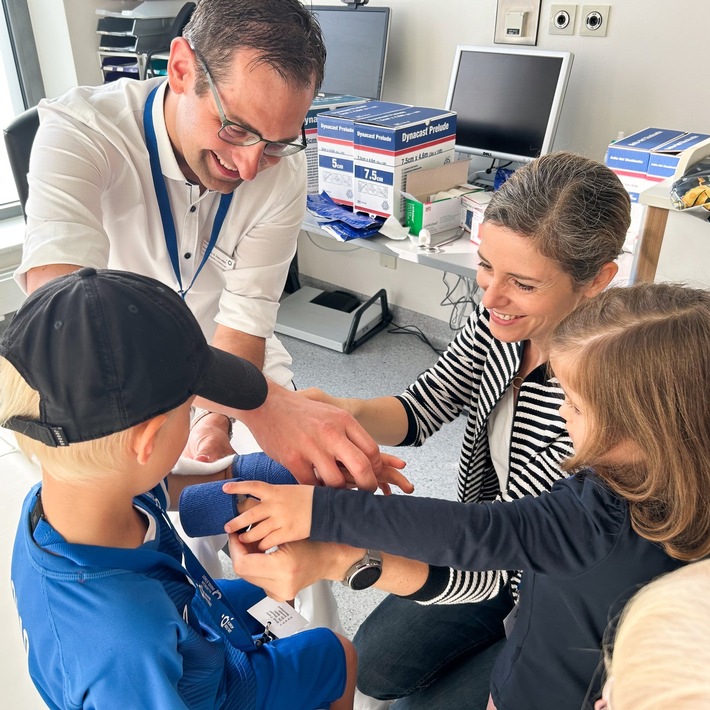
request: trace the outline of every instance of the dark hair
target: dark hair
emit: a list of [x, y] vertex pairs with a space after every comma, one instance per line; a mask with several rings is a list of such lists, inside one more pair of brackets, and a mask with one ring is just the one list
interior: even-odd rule
[[[321, 30], [313, 14], [298, 0], [200, 0], [182, 34], [206, 63], [215, 81], [224, 80], [229, 71], [235, 51], [243, 48], [256, 50], [258, 56], [255, 61], [272, 67], [286, 82], [303, 89], [314, 83], [314, 93], [318, 91], [323, 81], [326, 52]], [[199, 95], [208, 89], [205, 77], [199, 71], [196, 91]]]
[[[550, 360], [563, 366], [568, 386], [580, 396], [592, 421], [588, 437], [564, 467], [571, 470], [590, 465], [618, 495], [628, 500], [632, 525], [637, 534], [662, 545], [668, 554], [684, 561], [710, 555], [710, 518], [707, 508], [710, 497], [710, 398], [707, 391], [710, 380], [710, 291], [660, 283], [613, 288], [583, 302], [557, 326], [550, 337]], [[622, 464], [613, 462], [608, 455], [616, 446], [631, 446], [637, 460]]]
[[494, 194], [485, 212], [484, 220], [506, 228], [524, 237], [529, 237], [541, 254], [555, 262], [561, 271], [569, 275], [577, 286], [583, 285], [596, 276], [603, 265], [616, 259], [621, 252], [630, 223], [630, 198], [619, 179], [609, 168], [598, 162], [572, 153], [560, 152], [541, 157], [519, 168]]

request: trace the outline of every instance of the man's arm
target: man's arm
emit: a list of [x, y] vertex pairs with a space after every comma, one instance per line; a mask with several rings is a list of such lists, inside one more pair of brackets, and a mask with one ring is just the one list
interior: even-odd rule
[[[192, 427], [184, 455], [200, 461], [215, 461], [234, 452], [229, 437], [230, 426], [229, 416], [223, 408], [219, 408], [203, 398], [196, 398], [194, 406], [214, 412], [201, 417]], [[265, 339], [255, 336], [218, 324], [212, 342], [213, 346], [239, 356], [250, 361], [261, 370], [264, 366], [265, 356]]]
[[57, 277], [71, 273], [81, 268], [81, 266], [72, 264], [51, 264], [33, 268], [28, 271], [26, 275], [26, 285], [27, 293], [30, 294], [49, 281]]
[[231, 409], [210, 403], [208, 408], [234, 417], [245, 424], [266, 453], [285, 467], [302, 483], [343, 487], [346, 480], [340, 467], [345, 467], [357, 487], [364, 490], [376, 490], [384, 472], [378, 446], [366, 431], [350, 414], [334, 406], [303, 398], [270, 380], [267, 400], [257, 409], [248, 411]]

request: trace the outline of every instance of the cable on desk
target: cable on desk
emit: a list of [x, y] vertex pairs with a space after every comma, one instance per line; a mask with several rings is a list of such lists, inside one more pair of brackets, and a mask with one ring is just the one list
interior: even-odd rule
[[414, 325], [409, 325], [401, 326], [391, 321], [392, 327], [387, 332], [391, 334], [400, 335], [413, 335], [433, 350], [437, 355], [441, 355], [445, 351], [435, 347], [419, 327]]
[[[449, 320], [449, 326], [453, 331], [457, 332], [462, 329], [470, 316], [475, 310], [480, 300], [478, 296], [479, 288], [474, 279], [458, 276], [456, 281], [453, 286], [448, 283], [447, 278], [447, 271], [442, 274], [442, 280], [445, 285], [447, 290], [446, 294], [440, 303], [441, 306], [452, 306], [452, 311]], [[451, 297], [460, 285], [465, 294], [454, 300]]]
[[[341, 248], [335, 248], [331, 249], [320, 244], [314, 239], [312, 234], [307, 230], [303, 229], [309, 240], [315, 247], [324, 251], [330, 252], [345, 253], [357, 251], [363, 248], [358, 246], [353, 246], [352, 248], [345, 250]], [[345, 242], [338, 242], [342, 244], [345, 244]]]

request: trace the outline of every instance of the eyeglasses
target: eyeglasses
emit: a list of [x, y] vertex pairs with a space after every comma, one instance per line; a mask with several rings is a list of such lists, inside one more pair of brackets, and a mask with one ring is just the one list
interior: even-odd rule
[[254, 145], [261, 142], [265, 143], [264, 154], [269, 156], [282, 158], [300, 152], [306, 148], [305, 124], [301, 128], [301, 143], [275, 142], [264, 139], [256, 132], [249, 130], [227, 118], [214, 83], [206, 63], [193, 48], [196, 57], [204, 71], [218, 110], [222, 125], [218, 132], [219, 138], [232, 145], [243, 147]]

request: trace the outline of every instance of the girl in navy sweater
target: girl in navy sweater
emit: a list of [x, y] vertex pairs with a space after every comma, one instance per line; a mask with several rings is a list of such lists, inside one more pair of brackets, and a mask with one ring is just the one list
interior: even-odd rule
[[[302, 486], [289, 489], [248, 483], [224, 486], [228, 493], [250, 493], [262, 502], [226, 525], [230, 533], [253, 523], [251, 531], [231, 538], [236, 571], [278, 597], [291, 598], [295, 590], [317, 578], [346, 579], [366, 550], [384, 550], [377, 587], [399, 594], [412, 594], [431, 578], [430, 566], [439, 565], [468, 570], [520, 569], [524, 571], [517, 612], [492, 674], [490, 708], [505, 710], [589, 707], [602, 688], [598, 675], [602, 638], [608, 621], [639, 588], [659, 575], [710, 554], [710, 400], [706, 394], [710, 373], [710, 292], [665, 284], [646, 284], [609, 290], [577, 307], [555, 330], [550, 341], [550, 363], [566, 397], [561, 411], [577, 453], [564, 464], [574, 475], [555, 484], [551, 492], [514, 501], [466, 505], [456, 502]], [[259, 541], [261, 549], [308, 537], [315, 542], [286, 545], [271, 555], [247, 554], [243, 544]], [[323, 545], [315, 541], [345, 544]]]

